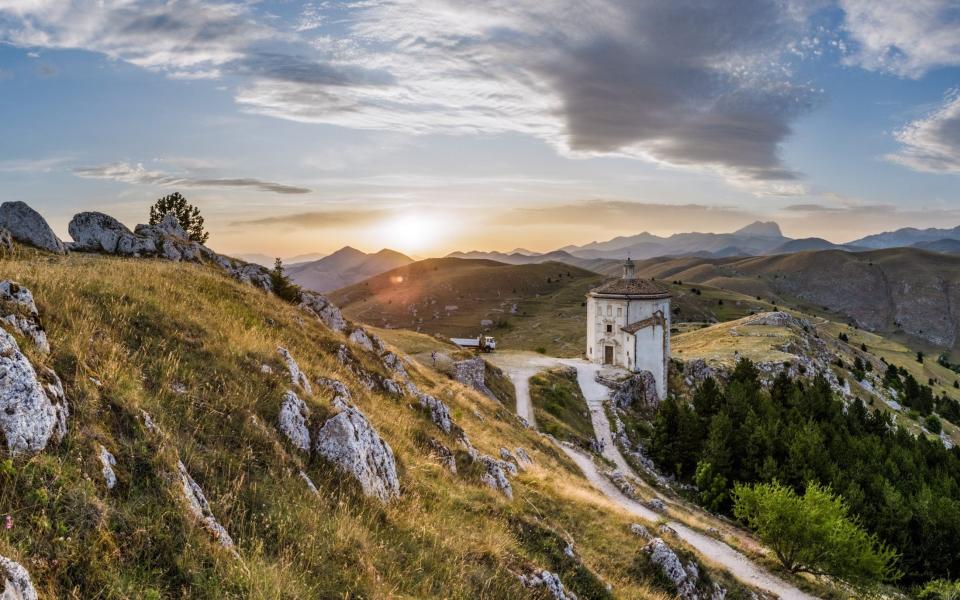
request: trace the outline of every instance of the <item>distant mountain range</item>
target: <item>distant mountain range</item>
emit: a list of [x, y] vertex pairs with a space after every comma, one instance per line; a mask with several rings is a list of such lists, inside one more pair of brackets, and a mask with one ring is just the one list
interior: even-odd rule
[[413, 259], [401, 253], [387, 249], [371, 254], [347, 246], [322, 259], [292, 264], [287, 267], [287, 272], [293, 281], [304, 288], [320, 292], [327, 292], [347, 286], [392, 269], [412, 263]]
[[950, 229], [939, 229], [935, 228], [919, 229], [909, 227], [890, 232], [886, 232], [867, 236], [851, 243], [851, 244], [872, 249], [915, 246], [920, 244], [936, 242], [943, 240], [960, 240], [960, 226]]
[[[237, 254], [236, 258], [249, 262], [269, 267], [273, 267], [275, 263], [276, 257], [267, 255], [262, 253]], [[320, 253], [307, 253], [289, 257], [281, 257], [283, 264], [288, 265], [310, 261], [314, 261], [325, 257], [327, 255]]]

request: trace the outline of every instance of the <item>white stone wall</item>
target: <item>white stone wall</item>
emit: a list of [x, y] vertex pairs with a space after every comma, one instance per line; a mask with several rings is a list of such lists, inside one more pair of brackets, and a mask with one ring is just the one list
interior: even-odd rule
[[[598, 364], [603, 364], [604, 358], [605, 346], [613, 346], [614, 350], [613, 363], [625, 367], [627, 363], [627, 353], [633, 354], [627, 334], [620, 329], [627, 324], [628, 312], [627, 301], [614, 299], [589, 297], [587, 304], [587, 358]], [[608, 324], [612, 331], [607, 333]]]

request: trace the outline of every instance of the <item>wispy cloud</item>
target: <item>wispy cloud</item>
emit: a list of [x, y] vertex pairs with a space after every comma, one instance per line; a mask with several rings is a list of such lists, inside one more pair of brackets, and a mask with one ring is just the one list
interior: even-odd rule
[[252, 178], [199, 178], [187, 177], [144, 168], [141, 164], [132, 165], [125, 162], [119, 162], [96, 166], [75, 168], [72, 173], [82, 178], [103, 179], [138, 185], [153, 185], [165, 187], [231, 188], [248, 188], [280, 194], [302, 194], [309, 193], [311, 189]]
[[337, 227], [365, 225], [382, 221], [386, 217], [394, 213], [393, 211], [377, 209], [363, 210], [342, 209], [338, 210], [308, 211], [245, 220], [239, 220], [231, 222], [232, 226], [242, 226], [285, 225], [298, 228], [315, 229], [333, 228]]
[[943, 105], [925, 117], [914, 121], [895, 133], [895, 138], [903, 145], [898, 151], [886, 157], [890, 160], [920, 171], [942, 173], [960, 173], [960, 90], [953, 90], [947, 96]]
[[620, 229], [627, 223], [632, 223], [637, 229], [666, 232], [685, 231], [699, 228], [714, 231], [740, 227], [759, 218], [756, 214], [739, 208], [727, 206], [710, 206], [699, 204], [679, 204], [657, 203], [619, 200], [595, 199], [565, 204], [511, 209], [502, 213], [495, 222], [501, 225], [526, 226], [534, 225], [589, 226], [606, 226]]

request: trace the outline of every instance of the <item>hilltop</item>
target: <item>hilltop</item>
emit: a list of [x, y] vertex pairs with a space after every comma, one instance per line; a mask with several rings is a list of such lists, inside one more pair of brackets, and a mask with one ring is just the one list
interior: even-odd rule
[[375, 253], [369, 254], [348, 246], [318, 260], [302, 262], [288, 266], [287, 271], [295, 283], [307, 289], [320, 292], [326, 292], [341, 288], [386, 271], [411, 263], [414, 260], [401, 253], [386, 248]]

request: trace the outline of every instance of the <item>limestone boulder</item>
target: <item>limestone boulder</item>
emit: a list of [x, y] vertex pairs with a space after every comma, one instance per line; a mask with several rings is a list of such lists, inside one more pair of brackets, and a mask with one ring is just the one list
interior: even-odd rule
[[525, 471], [535, 464], [533, 460], [524, 448], [519, 447], [514, 450], [514, 454], [517, 464], [521, 470]]
[[8, 256], [12, 255], [14, 248], [13, 237], [10, 231], [5, 228], [0, 227], [0, 257]]
[[126, 256], [147, 256], [155, 254], [157, 250], [155, 242], [147, 237], [136, 235], [116, 219], [108, 215], [97, 212], [82, 212], [73, 217], [68, 226], [68, 232], [74, 241], [70, 248], [75, 251], [86, 252], [101, 252]]
[[417, 397], [420, 406], [429, 412], [432, 420], [438, 427], [446, 433], [450, 433], [452, 429], [453, 425], [448, 406], [442, 401], [428, 394], [418, 393]]
[[629, 408], [648, 413], [655, 411], [658, 407], [660, 402], [654, 375], [648, 371], [642, 371], [632, 375], [618, 386], [612, 393], [612, 400], [618, 408]]
[[14, 240], [26, 244], [61, 255], [66, 253], [66, 248], [63, 243], [56, 235], [42, 216], [26, 204], [18, 201], [0, 203], [0, 227], [8, 230]]
[[312, 394], [312, 387], [307, 377], [300, 369], [297, 363], [288, 350], [282, 347], [278, 347], [278, 352], [285, 361], [287, 365], [292, 385], [299, 386], [308, 394]]
[[348, 337], [349, 340], [366, 350], [372, 352], [374, 351], [374, 343], [369, 334], [362, 328], [357, 328], [352, 331]]
[[52, 441], [59, 442], [66, 433], [66, 423], [69, 412], [60, 380], [52, 370], [42, 369], [39, 374], [20, 350], [14, 338], [4, 330], [0, 329], [0, 428], [10, 454], [32, 453], [41, 451]]
[[0, 599], [5, 600], [37, 600], [38, 597], [29, 574], [23, 566], [16, 562], [0, 555], [0, 576], [4, 581], [4, 587]]
[[573, 592], [566, 590], [557, 574], [544, 570], [527, 575], [521, 575], [520, 579], [522, 586], [530, 588], [542, 588], [551, 599], [555, 600], [577, 600], [577, 596]]
[[309, 291], [304, 291], [301, 298], [300, 308], [316, 317], [326, 324], [331, 330], [339, 332], [344, 331], [347, 326], [347, 321], [343, 316], [339, 308], [334, 305], [323, 295]]
[[178, 473], [183, 494], [191, 513], [222, 547], [230, 549], [234, 548], [234, 543], [228, 532], [216, 519], [202, 489], [190, 475], [182, 461], [178, 461]]
[[101, 469], [105, 484], [108, 489], [113, 489], [117, 482], [117, 478], [113, 468], [116, 464], [116, 459], [103, 445], [99, 445], [98, 458], [101, 464]]
[[354, 477], [360, 485], [365, 495], [374, 497], [385, 503], [400, 495], [400, 485], [394, 453], [388, 443], [384, 441], [362, 413], [353, 407], [344, 410], [327, 421], [317, 433], [314, 451], [333, 464], [341, 471]]
[[503, 461], [499, 461], [487, 455], [481, 455], [477, 458], [481, 465], [485, 468], [485, 472], [481, 476], [481, 481], [491, 488], [501, 493], [506, 497], [511, 500], [513, 499], [512, 487], [506, 474], [507, 470]]
[[47, 355], [50, 351], [49, 343], [39, 316], [39, 313], [32, 294], [30, 290], [10, 280], [2, 280], [0, 284], [0, 316], [16, 333], [30, 338], [41, 352]]
[[647, 554], [651, 563], [659, 567], [664, 576], [676, 586], [678, 597], [684, 600], [699, 600], [699, 594], [697, 590], [696, 581], [687, 571], [680, 560], [671, 548], [660, 538], [654, 538], [643, 548], [643, 552]]
[[330, 378], [322, 377], [316, 381], [320, 386], [331, 392], [332, 396], [331, 403], [336, 409], [341, 410], [348, 408], [352, 405], [352, 395], [349, 388], [345, 384], [338, 380]]
[[311, 439], [308, 424], [310, 413], [304, 401], [292, 391], [286, 391], [283, 397], [278, 418], [278, 427], [281, 431], [295, 447], [309, 453], [311, 446]]

